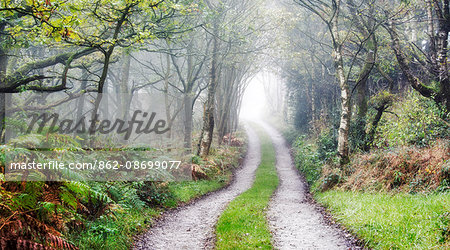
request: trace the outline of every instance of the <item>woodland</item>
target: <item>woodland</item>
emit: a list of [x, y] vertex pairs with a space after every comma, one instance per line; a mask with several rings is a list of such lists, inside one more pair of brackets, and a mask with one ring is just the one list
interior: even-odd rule
[[[355, 246], [379, 249], [450, 248], [450, 72], [449, 66], [450, 0], [64, 0], [0, 0], [0, 249], [128, 249], [137, 247], [137, 237], [149, 230], [166, 211], [195, 202], [206, 194], [232, 186], [237, 171], [254, 141], [248, 129], [263, 120], [279, 130], [286, 139], [296, 169], [304, 178], [313, 198], [356, 239]], [[230, 203], [214, 226], [215, 248], [226, 249], [283, 248], [267, 222], [265, 211], [279, 184], [274, 157], [281, 155], [261, 129], [255, 129], [261, 140], [261, 162], [252, 187]], [[234, 222], [254, 218], [257, 226], [235, 233]], [[80, 167], [47, 171], [34, 167], [42, 163]], [[256, 88], [264, 92], [260, 99], [249, 97]], [[32, 167], [12, 168], [17, 163], [33, 163]], [[264, 100], [261, 116], [256, 115], [259, 100]], [[245, 108], [255, 114], [246, 118], [241, 111]], [[253, 203], [251, 210], [239, 209]]]

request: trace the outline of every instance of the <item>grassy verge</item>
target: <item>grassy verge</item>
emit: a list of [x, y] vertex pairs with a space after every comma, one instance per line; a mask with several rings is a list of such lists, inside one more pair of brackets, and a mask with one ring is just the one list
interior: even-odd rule
[[366, 241], [368, 247], [376, 249], [450, 249], [450, 193], [442, 193], [427, 195], [391, 194], [336, 191], [330, 191], [316, 194], [316, 199], [329, 208], [337, 220]]
[[253, 186], [230, 203], [219, 219], [216, 229], [216, 235], [217, 239], [216, 246], [217, 249], [254, 249], [259, 248], [272, 249], [271, 237], [266, 218], [266, 209], [271, 196], [278, 185], [278, 179], [275, 167], [275, 152], [271, 141], [265, 133], [260, 130], [257, 132], [260, 136], [262, 157], [261, 162], [256, 172], [255, 181]]
[[83, 228], [73, 231], [69, 236], [69, 240], [81, 249], [126, 249], [130, 247], [132, 243], [132, 236], [143, 232], [147, 227], [149, 223], [149, 218], [157, 217], [160, 213], [158, 209], [148, 208], [142, 210], [130, 210], [125, 213], [117, 213], [113, 216], [103, 216], [94, 221], [86, 223]]

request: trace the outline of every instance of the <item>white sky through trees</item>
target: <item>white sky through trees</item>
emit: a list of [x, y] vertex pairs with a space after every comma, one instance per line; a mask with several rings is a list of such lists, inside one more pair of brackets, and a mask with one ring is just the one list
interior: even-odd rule
[[263, 115], [271, 115], [267, 114], [268, 110], [273, 110], [268, 106], [272, 104], [270, 104], [268, 98], [272, 100], [276, 100], [277, 90], [280, 86], [276, 86], [282, 84], [280, 77], [272, 73], [261, 71], [254, 76], [250, 81], [248, 86], [246, 89], [243, 99], [241, 111], [241, 117], [245, 119], [255, 119], [262, 118]]

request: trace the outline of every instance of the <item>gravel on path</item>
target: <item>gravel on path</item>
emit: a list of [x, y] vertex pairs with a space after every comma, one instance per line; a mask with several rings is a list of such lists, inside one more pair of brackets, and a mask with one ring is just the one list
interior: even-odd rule
[[307, 193], [308, 188], [304, 181], [299, 175], [298, 171], [294, 166], [290, 152], [282, 135], [268, 124], [261, 122], [261, 124], [272, 139], [276, 153], [276, 163], [277, 171], [280, 181], [279, 187], [272, 198], [269, 204], [268, 215], [269, 224], [273, 237], [275, 249], [348, 249], [359, 248], [345, 237], [345, 233], [336, 226], [331, 226], [326, 223], [322, 214], [318, 209], [316, 205], [311, 203]]
[[225, 208], [227, 204], [240, 194], [250, 188], [253, 182], [255, 172], [260, 162], [261, 156], [259, 139], [255, 132], [246, 125], [246, 130], [248, 137], [248, 145], [247, 154], [241, 168], [235, 172], [234, 179], [230, 185], [226, 188], [208, 195], [200, 199], [195, 202], [164, 214], [162, 219], [160, 220], [136, 241], [133, 249], [209, 249], [214, 247], [214, 231], [215, 225], [220, 215]]

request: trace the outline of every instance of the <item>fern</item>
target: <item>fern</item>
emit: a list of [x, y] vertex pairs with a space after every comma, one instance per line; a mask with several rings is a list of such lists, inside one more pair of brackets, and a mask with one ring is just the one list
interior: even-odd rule
[[20, 214], [16, 212], [9, 216], [7, 221], [4, 222], [0, 231], [0, 249], [69, 249], [67, 250], [78, 249], [74, 245], [61, 238], [59, 232], [52, 227], [43, 223], [33, 216], [29, 215], [31, 211]]
[[51, 133], [47, 134], [46, 139], [44, 145], [50, 148], [60, 148], [69, 149], [74, 151], [78, 151], [81, 150], [81, 146], [79, 142], [75, 140], [72, 136], [63, 134], [54, 133]]
[[70, 191], [66, 186], [61, 186], [63, 187], [60, 187], [62, 191], [60, 194], [61, 201], [65, 204], [69, 206], [74, 209], [78, 208], [77, 207], [78, 201], [77, 199]]
[[72, 170], [68, 168], [66, 168], [61, 170], [60, 169], [61, 177], [59, 178], [73, 181], [84, 181], [86, 180], [86, 176], [76, 171]]
[[112, 184], [114, 185], [109, 186], [108, 191], [113, 199], [120, 205], [123, 207], [128, 208], [132, 208], [141, 209], [145, 207], [145, 202], [141, 200], [133, 183], [134, 182], [116, 182]]
[[97, 202], [106, 203], [113, 203], [113, 200], [105, 193], [100, 190], [97, 190], [91, 189], [89, 193], [89, 195], [90, 197], [95, 199]]
[[91, 189], [86, 183], [75, 181], [71, 181], [69, 182], [65, 182], [64, 185], [66, 187], [80, 197], [87, 196], [90, 189]]
[[72, 181], [70, 182], [66, 182], [65, 185], [68, 189], [72, 191], [76, 194], [78, 194], [78, 198], [79, 198], [84, 201], [91, 199], [95, 201], [107, 203], [113, 203], [113, 201], [107, 194], [102, 191], [100, 185], [94, 182], [90, 182], [94, 186], [90, 186], [83, 182]]
[[23, 193], [13, 198], [13, 202], [12, 206], [13, 210], [32, 209], [36, 206], [36, 197], [26, 193]]
[[45, 136], [38, 134], [26, 134], [10, 140], [8, 145], [11, 145], [15, 147], [30, 148], [32, 149], [37, 148], [41, 148], [42, 143], [45, 139]]

